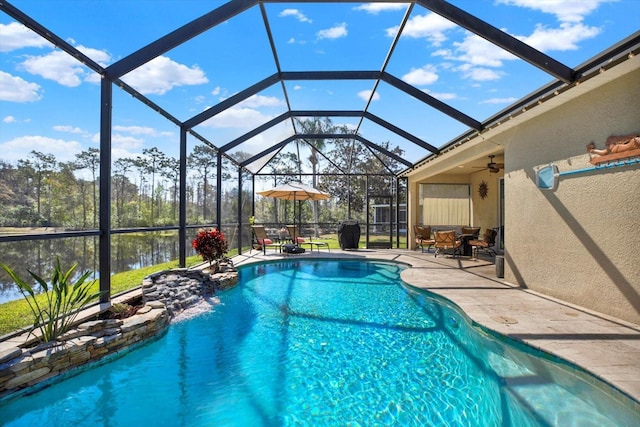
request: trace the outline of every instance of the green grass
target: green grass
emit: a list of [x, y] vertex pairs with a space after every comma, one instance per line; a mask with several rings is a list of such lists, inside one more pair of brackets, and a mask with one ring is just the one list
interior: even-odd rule
[[[316, 239], [317, 238], [313, 238], [313, 240], [323, 241], [328, 243], [330, 249], [340, 249], [340, 247], [337, 234], [325, 234]], [[384, 236], [377, 236], [371, 235], [370, 238], [371, 241], [388, 241], [388, 235]], [[363, 232], [360, 237], [359, 248], [366, 248], [366, 236]], [[399, 242], [400, 248], [404, 248], [406, 245], [406, 237], [401, 236]], [[395, 245], [395, 237], [392, 243]]]
[[[4, 335], [33, 324], [33, 316], [25, 299], [20, 299], [0, 304], [0, 335]], [[135, 270], [118, 273], [111, 276], [111, 287], [113, 295], [129, 290], [141, 285], [143, 278], [155, 272], [179, 267], [177, 261], [172, 261], [166, 263], [150, 266]], [[202, 259], [198, 256], [187, 257], [186, 264], [189, 267], [201, 263]], [[98, 290], [99, 284], [97, 280], [92, 290]], [[234, 256], [237, 252], [237, 251], [230, 251], [229, 256]], [[39, 295], [39, 300], [44, 300], [45, 295]], [[26, 275], [21, 278], [25, 279]]]
[[33, 315], [25, 299], [18, 300], [12, 301], [0, 305], [0, 335], [3, 335], [33, 324]]

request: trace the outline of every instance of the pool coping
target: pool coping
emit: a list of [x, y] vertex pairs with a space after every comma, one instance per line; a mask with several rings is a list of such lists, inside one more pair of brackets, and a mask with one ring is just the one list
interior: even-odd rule
[[236, 267], [252, 263], [293, 257], [309, 259], [354, 258], [400, 262], [411, 266], [402, 272], [401, 278], [408, 285], [429, 291], [445, 298], [460, 308], [470, 320], [488, 330], [529, 345], [534, 348], [565, 360], [589, 373], [634, 400], [635, 410], [640, 411], [640, 326], [519, 287], [497, 277], [494, 264], [489, 261], [442, 257], [436, 258], [432, 254], [400, 249], [382, 250], [359, 249], [347, 251], [319, 252], [292, 255], [255, 251], [232, 258]]

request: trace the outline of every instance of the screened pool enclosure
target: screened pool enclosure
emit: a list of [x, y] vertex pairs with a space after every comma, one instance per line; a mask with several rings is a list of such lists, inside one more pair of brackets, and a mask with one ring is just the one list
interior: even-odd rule
[[[38, 94], [50, 103], [48, 113], [33, 119], [53, 127], [66, 122], [72, 131], [77, 117], [88, 116], [94, 130], [78, 136], [80, 144], [59, 144], [49, 139], [24, 158], [0, 161], [1, 222], [0, 245], [4, 262], [20, 271], [48, 272], [57, 254], [66, 266], [78, 261], [80, 268], [96, 271], [106, 301], [110, 299], [111, 274], [177, 260], [182, 267], [193, 253], [190, 242], [200, 228], [217, 227], [226, 234], [230, 249], [240, 254], [252, 249], [251, 219], [273, 231], [295, 221], [307, 233], [317, 236], [335, 235], [341, 222], [349, 220], [361, 224], [364, 246], [405, 248], [410, 227], [407, 221], [408, 187], [403, 173], [477, 136], [506, 117], [516, 116], [529, 104], [571, 85], [596, 62], [573, 69], [500, 29], [505, 25], [477, 5], [472, 13], [443, 0], [404, 2], [294, 2], [243, 0], [224, 2], [163, 2], [150, 9], [147, 2], [118, 2], [100, 7], [120, 9], [121, 22], [102, 22], [95, 2], [54, 2], [60, 12], [79, 17], [63, 24], [50, 18], [46, 5], [20, 0], [0, 3], [0, 23], [25, 43], [18, 48], [7, 42], [7, 49], [35, 60], [39, 58], [28, 49], [50, 49], [59, 62], [49, 67], [72, 63], [73, 75], [52, 94]], [[436, 72], [424, 63], [437, 52], [437, 30], [429, 34], [434, 52], [415, 56], [414, 23], [427, 18], [441, 31], [450, 30], [482, 38], [489, 48], [502, 51], [518, 67], [532, 68], [535, 77], [523, 85], [515, 72], [509, 77], [510, 99], [521, 99], [505, 109], [490, 103], [477, 103], [470, 109], [463, 99], [430, 92], [423, 83]], [[331, 199], [315, 202], [297, 202], [259, 197], [256, 192], [294, 180], [331, 194]], [[329, 28], [313, 30], [313, 40], [302, 40], [303, 26], [312, 24], [311, 14], [317, 21], [330, 16]], [[358, 47], [345, 51], [330, 43], [348, 33]], [[625, 47], [621, 45], [598, 58], [599, 63], [615, 57]], [[114, 30], [128, 37], [105, 37]], [[82, 96], [73, 78], [82, 79]], [[414, 56], [415, 68], [404, 65]], [[486, 158], [473, 160], [484, 166]], [[166, 17], [156, 22], [154, 15]]]

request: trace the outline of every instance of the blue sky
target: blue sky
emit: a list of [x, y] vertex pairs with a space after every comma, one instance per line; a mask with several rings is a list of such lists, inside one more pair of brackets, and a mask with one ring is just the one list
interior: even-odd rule
[[[71, 161], [78, 152], [99, 145], [99, 76], [0, 12], [0, 159], [14, 163], [32, 150], [55, 154], [59, 161]], [[416, 5], [385, 70], [481, 122], [554, 78], [450, 22]], [[182, 121], [277, 72], [258, 6], [252, 8], [129, 73], [122, 79]], [[380, 71], [408, 5], [401, 3], [268, 3], [264, 5], [282, 71], [329, 70]], [[370, 100], [370, 112], [435, 146], [441, 146], [468, 128], [383, 82], [371, 97], [374, 81], [289, 81], [273, 86], [194, 128], [218, 147], [287, 111], [285, 92], [293, 110], [315, 109], [362, 110]], [[450, 2], [529, 44], [570, 67], [574, 68], [639, 29], [640, 0], [459, 0]], [[225, 3], [220, 1], [184, 0], [14, 0], [9, 2], [105, 67], [114, 63], [158, 38]], [[115, 87], [113, 115], [113, 158], [138, 156], [144, 148], [156, 147], [175, 158], [178, 154], [179, 128]], [[376, 143], [388, 141], [405, 149], [407, 160], [415, 161], [429, 154], [372, 122], [349, 118], [332, 118], [335, 123], [359, 129], [364, 137]], [[284, 122], [236, 148], [252, 155], [293, 133], [289, 122]]]

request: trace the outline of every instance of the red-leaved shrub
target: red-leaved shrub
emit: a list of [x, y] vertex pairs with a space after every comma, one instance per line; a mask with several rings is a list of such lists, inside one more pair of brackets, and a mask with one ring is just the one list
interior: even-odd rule
[[223, 258], [228, 249], [228, 244], [223, 233], [216, 228], [209, 230], [200, 229], [196, 237], [192, 242], [192, 246], [205, 262], [208, 260], [210, 267], [213, 261]]

